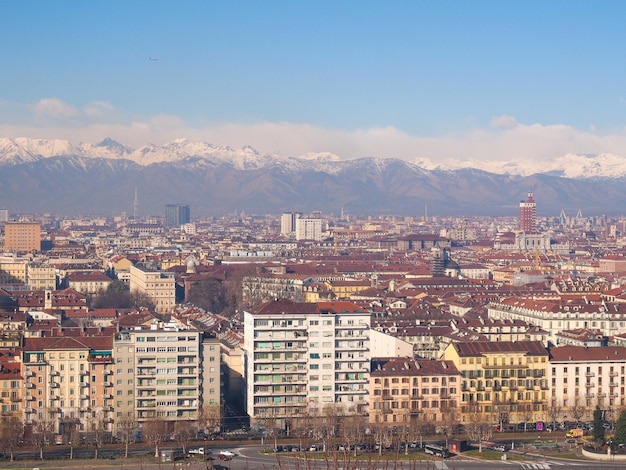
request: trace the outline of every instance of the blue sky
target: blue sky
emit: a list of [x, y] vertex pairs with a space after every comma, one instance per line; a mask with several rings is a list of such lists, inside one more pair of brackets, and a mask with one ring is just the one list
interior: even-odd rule
[[161, 144], [180, 137], [233, 146], [251, 145], [263, 152], [277, 152], [287, 155], [327, 151], [346, 158], [369, 155], [435, 160], [470, 159], [480, 160], [543, 159], [570, 153], [613, 153], [626, 156], [626, 30], [623, 26], [626, 1], [548, 1], [160, 1], [30, 1], [1, 3], [0, 56], [0, 137], [39, 137], [95, 142], [109, 136], [134, 148], [149, 143]]

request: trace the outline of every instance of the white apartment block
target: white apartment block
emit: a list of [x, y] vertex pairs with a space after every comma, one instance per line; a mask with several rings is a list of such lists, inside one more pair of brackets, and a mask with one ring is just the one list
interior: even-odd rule
[[617, 346], [597, 347], [573, 346], [558, 346], [550, 349], [550, 362], [548, 370], [548, 378], [550, 385], [550, 394], [547, 405], [549, 414], [551, 408], [563, 416], [556, 419], [570, 421], [591, 420], [596, 405], [611, 414], [610, 419], [618, 419], [618, 409], [622, 409], [626, 404], [626, 348]]
[[161, 271], [150, 268], [144, 265], [130, 266], [130, 292], [138, 291], [147, 295], [153, 302], [157, 313], [171, 313], [175, 306], [175, 280], [174, 273]]
[[285, 428], [301, 417], [323, 412], [327, 405], [341, 407], [344, 414], [366, 415], [368, 411], [368, 392], [370, 361], [370, 313], [363, 311], [356, 305], [350, 302], [297, 303], [286, 299], [279, 299], [261, 305], [244, 313], [244, 367], [247, 411], [253, 423], [261, 424], [269, 418]]
[[295, 232], [296, 240], [309, 240], [322, 241], [322, 219], [318, 218], [298, 218], [295, 222]]
[[[146, 327], [138, 327], [120, 332], [114, 340], [113, 351], [115, 362], [115, 403], [116, 419], [133, 418], [140, 423], [156, 418], [161, 418], [173, 424], [179, 420], [193, 421], [197, 419], [201, 403], [201, 387], [203, 378], [201, 356], [201, 333], [195, 329], [184, 329], [174, 323], [160, 323], [156, 322]], [[216, 386], [219, 391], [219, 382]], [[217, 352], [219, 359], [219, 346]]]
[[513, 320], [521, 320], [541, 328], [548, 332], [548, 341], [553, 344], [557, 344], [556, 333], [565, 330], [571, 330], [583, 328], [600, 330], [604, 336], [611, 336], [626, 332], [626, 304], [601, 302], [595, 303], [586, 303], [582, 302], [570, 303], [562, 300], [525, 298], [515, 297], [488, 304], [488, 315], [490, 319]]

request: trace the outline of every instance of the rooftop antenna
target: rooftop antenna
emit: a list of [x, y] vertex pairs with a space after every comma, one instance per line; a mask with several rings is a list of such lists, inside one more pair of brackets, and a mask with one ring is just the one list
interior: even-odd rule
[[138, 217], [139, 206], [138, 195], [138, 190], [136, 186], [135, 188], [134, 199], [133, 208], [133, 212], [134, 220], [136, 221]]

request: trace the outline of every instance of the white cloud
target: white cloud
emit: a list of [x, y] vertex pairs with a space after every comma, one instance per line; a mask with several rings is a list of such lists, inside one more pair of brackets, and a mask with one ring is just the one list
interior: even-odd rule
[[84, 107], [83, 111], [85, 115], [95, 117], [99, 117], [113, 111], [114, 109], [113, 105], [107, 102], [101, 101], [93, 101]]
[[80, 113], [77, 109], [56, 98], [47, 98], [41, 100], [33, 105], [32, 106], [33, 111], [36, 118], [50, 118], [61, 119], [74, 117], [79, 115]]
[[56, 98], [46, 98], [29, 107], [31, 113], [30, 124], [18, 124], [0, 105], [0, 135], [10, 137], [57, 138], [78, 142], [97, 142], [108, 136], [134, 148], [150, 143], [158, 145], [180, 138], [238, 147], [249, 145], [264, 153], [279, 153], [283, 155], [301, 155], [311, 152], [330, 152], [344, 158], [353, 158], [362, 156], [397, 157], [408, 160], [427, 159], [436, 164], [449, 164], [460, 161], [517, 162], [524, 163], [543, 162], [568, 154], [592, 154], [609, 153], [626, 156], [626, 128], [603, 134], [593, 126], [583, 130], [560, 124], [545, 125], [539, 123], [525, 124], [508, 115], [495, 116], [485, 128], [476, 127], [466, 132], [425, 137], [412, 135], [391, 126], [348, 131], [290, 122], [225, 123], [216, 125], [191, 125], [179, 116], [162, 114], [145, 119], [131, 118], [122, 114], [110, 103], [103, 101], [94, 101], [80, 108], [69, 105]]

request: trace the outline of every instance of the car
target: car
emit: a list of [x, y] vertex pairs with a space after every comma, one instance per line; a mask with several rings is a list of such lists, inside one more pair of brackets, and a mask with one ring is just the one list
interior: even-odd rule
[[199, 447], [201, 448], [189, 449], [188, 454], [191, 455], [205, 455], [205, 451], [204, 447]]
[[231, 458], [235, 456], [235, 455], [232, 451], [228, 450], [221, 450], [220, 452], [220, 456], [224, 456], [229, 457]]
[[500, 452], [505, 452], [506, 450], [506, 446], [504, 445], [496, 445], [495, 447], [494, 445], [494, 450]]
[[232, 460], [232, 456], [231, 456], [220, 454], [219, 456], [219, 460], [224, 461], [228, 461]]

